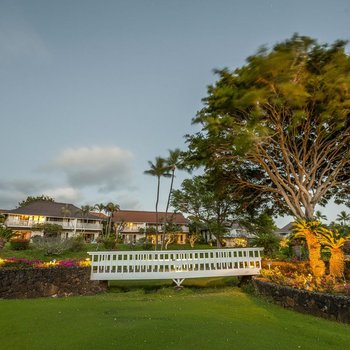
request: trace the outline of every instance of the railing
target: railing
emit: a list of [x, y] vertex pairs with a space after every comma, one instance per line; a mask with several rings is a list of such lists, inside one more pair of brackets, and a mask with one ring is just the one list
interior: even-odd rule
[[19, 220], [11, 220], [7, 219], [5, 223], [6, 223], [6, 226], [11, 227], [31, 227], [38, 224], [42, 224], [45, 222], [41, 221], [37, 221]]
[[7, 220], [5, 224], [9, 227], [26, 227], [30, 228], [34, 226], [34, 225], [48, 223], [61, 225], [63, 229], [67, 229], [74, 230], [72, 229], [85, 230], [102, 230], [102, 224], [98, 223], [83, 223], [79, 222], [75, 223], [74, 221], [67, 222], [69, 221], [55, 220], [40, 221], [22, 220]]
[[[155, 226], [136, 225], [134, 226], [126, 226], [121, 229], [121, 232], [130, 232], [139, 233], [141, 228], [142, 232], [147, 232], [147, 229], [154, 229], [155, 231]], [[181, 232], [187, 233], [188, 231], [189, 233], [189, 228], [186, 226], [180, 226], [181, 228]], [[163, 226], [161, 225], [158, 226], [158, 231], [159, 233], [163, 231]]]
[[264, 248], [236, 248], [232, 249], [192, 250], [164, 251], [125, 251], [87, 252], [91, 257], [91, 280], [132, 280], [155, 279], [173, 279], [179, 286], [185, 278], [191, 278], [225, 276], [232, 276], [255, 275], [260, 274], [261, 264], [261, 252]]
[[82, 230], [82, 229], [85, 230], [91, 229], [92, 230], [102, 230], [102, 224], [96, 223], [80, 223], [78, 222], [76, 226], [77, 229]]

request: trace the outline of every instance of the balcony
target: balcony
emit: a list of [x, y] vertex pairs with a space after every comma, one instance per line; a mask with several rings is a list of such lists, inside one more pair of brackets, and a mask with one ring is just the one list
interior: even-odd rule
[[[147, 225], [145, 228], [145, 225], [135, 225], [131, 226], [126, 226], [120, 230], [120, 232], [129, 233], [139, 233], [140, 228], [141, 229], [146, 231], [144, 232], [147, 232], [147, 229], [153, 228], [155, 231], [155, 225]], [[184, 225], [185, 226], [181, 226], [181, 231], [185, 233], [187, 233], [189, 232], [189, 228], [188, 227]], [[163, 227], [164, 226], [160, 225], [158, 227], [158, 232], [162, 232], [163, 231]]]
[[18, 228], [32, 228], [34, 225], [46, 223], [55, 224], [62, 226], [63, 229], [68, 230], [77, 230], [81, 231], [88, 230], [102, 230], [102, 224], [98, 223], [99, 222], [93, 223], [88, 223], [76, 222], [75, 220], [69, 221], [65, 220], [53, 221], [49, 220], [42, 222], [35, 221], [29, 220], [17, 220], [9, 219], [6, 221], [6, 225], [11, 228], [17, 227]]
[[30, 228], [34, 225], [41, 224], [44, 222], [31, 221], [27, 220], [15, 220], [7, 219], [5, 223], [7, 227], [26, 227]]

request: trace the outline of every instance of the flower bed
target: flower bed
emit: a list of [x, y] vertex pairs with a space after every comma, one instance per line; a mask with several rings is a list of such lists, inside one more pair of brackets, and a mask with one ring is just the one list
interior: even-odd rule
[[77, 260], [69, 259], [46, 262], [43, 262], [38, 259], [29, 259], [9, 258], [7, 259], [0, 259], [0, 298], [29, 298], [49, 296], [53, 297], [57, 296], [86, 295], [90, 295], [105, 291], [107, 290], [108, 285], [106, 281], [90, 281], [90, 260]]
[[27, 259], [21, 258], [12, 257], [4, 259], [0, 258], [0, 268], [41, 268], [64, 267], [77, 267], [90, 266], [91, 264], [90, 259], [73, 259], [53, 260], [48, 262], [44, 262], [39, 259]]
[[329, 275], [326, 275], [320, 278], [317, 278], [313, 276], [305, 270], [300, 272], [297, 270], [292, 270], [288, 271], [280, 269], [279, 266], [271, 269], [261, 269], [261, 276], [273, 283], [298, 289], [309, 291], [313, 291], [337, 294], [342, 294], [350, 296], [350, 285], [349, 281], [336, 279]]

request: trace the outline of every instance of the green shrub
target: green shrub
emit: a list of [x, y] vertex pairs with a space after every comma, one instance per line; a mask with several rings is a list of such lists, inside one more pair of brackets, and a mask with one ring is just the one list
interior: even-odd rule
[[108, 250], [112, 250], [116, 248], [116, 242], [114, 238], [115, 237], [110, 237], [108, 238], [102, 239], [101, 242], [103, 245], [104, 249]]
[[83, 236], [79, 235], [80, 236], [73, 237], [68, 239], [69, 242], [70, 240], [70, 246], [69, 251], [76, 252], [83, 251], [86, 245], [85, 241]]
[[72, 244], [70, 240], [63, 240], [57, 237], [44, 237], [40, 240], [36, 240], [36, 242], [33, 242], [33, 246], [40, 251], [41, 251], [46, 255], [60, 255], [70, 250]]
[[6, 242], [7, 242], [12, 238], [16, 236], [16, 235], [11, 229], [4, 226], [0, 225], [0, 251], [5, 246]]
[[279, 240], [274, 234], [270, 233], [262, 233], [264, 234], [259, 234], [255, 236], [252, 240], [252, 244], [256, 247], [261, 247], [265, 248], [263, 253], [265, 257], [270, 257], [270, 258], [275, 256], [279, 248]]
[[43, 238], [43, 237], [39, 235], [35, 235], [31, 237], [31, 240], [33, 244], [37, 244], [36, 243], [41, 241]]
[[10, 241], [10, 248], [13, 250], [27, 250], [29, 247], [29, 240], [27, 239], [14, 239]]
[[137, 243], [141, 245], [143, 250], [151, 250], [153, 247], [153, 245], [151, 241], [144, 237], [145, 238], [141, 238], [137, 241], [139, 242]]

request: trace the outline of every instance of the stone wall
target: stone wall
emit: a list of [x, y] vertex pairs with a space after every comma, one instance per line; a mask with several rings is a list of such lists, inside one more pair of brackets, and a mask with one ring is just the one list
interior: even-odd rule
[[253, 281], [255, 288], [260, 294], [272, 298], [274, 302], [284, 307], [292, 309], [296, 311], [313, 315], [346, 323], [350, 323], [350, 299], [349, 297], [324, 293], [310, 292], [303, 290], [296, 289], [286, 286], [277, 285], [258, 278], [254, 278]]
[[79, 295], [92, 295], [101, 292], [106, 291], [108, 287], [107, 281], [90, 281], [90, 267], [58, 267], [56, 268], [0, 269], [0, 298], [23, 298], [50, 297], [55, 297]]

